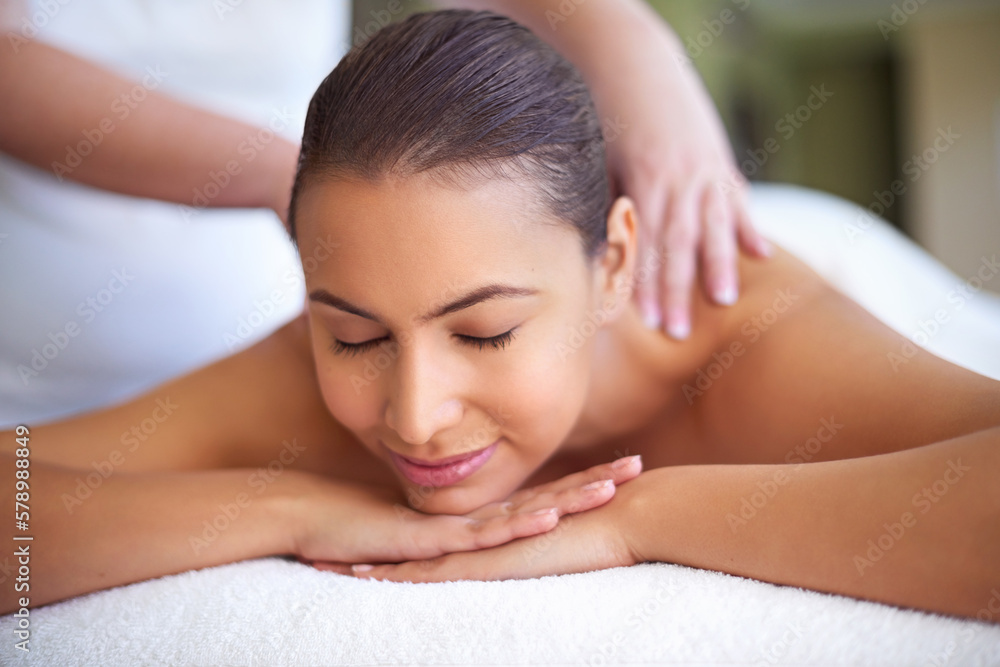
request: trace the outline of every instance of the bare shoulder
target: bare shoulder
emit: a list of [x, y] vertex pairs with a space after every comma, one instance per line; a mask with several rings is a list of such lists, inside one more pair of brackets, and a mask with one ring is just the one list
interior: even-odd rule
[[778, 248], [769, 261], [741, 260], [742, 297], [734, 307], [714, 311], [719, 337], [711, 362], [720, 368], [700, 369], [708, 380], [691, 403], [692, 413], [707, 443], [729, 462], [780, 462], [808, 442], [822, 442], [809, 460], [846, 458], [899, 450], [940, 441], [1000, 424], [1000, 383], [962, 368], [921, 350], [901, 365], [895, 358], [908, 341], [827, 283], [810, 268], [790, 254]]
[[291, 444], [298, 458], [303, 446], [315, 450], [318, 442], [330, 447], [342, 445], [350, 436], [329, 414], [321, 398], [312, 365], [308, 329], [304, 317], [300, 316], [249, 348], [163, 384], [124, 403], [31, 429], [38, 459], [78, 468], [104, 467], [122, 471], [172, 470], [263, 465]]

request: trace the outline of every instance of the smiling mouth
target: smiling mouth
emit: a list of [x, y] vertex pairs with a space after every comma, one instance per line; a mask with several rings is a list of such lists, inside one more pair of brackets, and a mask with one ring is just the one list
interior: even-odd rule
[[427, 467], [438, 467], [455, 463], [472, 457], [483, 452], [486, 448], [479, 450], [465, 453], [432, 461], [396, 454], [412, 464]]
[[496, 449], [500, 441], [498, 440], [490, 446], [477, 451], [445, 458], [434, 461], [427, 461], [404, 456], [390, 450], [389, 455], [397, 469], [405, 477], [412, 482], [424, 486], [438, 487], [447, 486], [460, 482], [478, 470], [489, 460]]

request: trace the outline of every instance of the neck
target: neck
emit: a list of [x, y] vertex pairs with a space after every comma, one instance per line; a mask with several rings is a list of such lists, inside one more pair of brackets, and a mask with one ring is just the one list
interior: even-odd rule
[[579, 419], [562, 446], [563, 450], [589, 450], [616, 438], [637, 432], [654, 420], [664, 416], [684, 403], [681, 386], [696, 369], [699, 355], [693, 353], [699, 346], [697, 340], [677, 341], [667, 338], [662, 332], [646, 329], [634, 304], [630, 304], [614, 322], [604, 327], [594, 337], [594, 366], [584, 408]]

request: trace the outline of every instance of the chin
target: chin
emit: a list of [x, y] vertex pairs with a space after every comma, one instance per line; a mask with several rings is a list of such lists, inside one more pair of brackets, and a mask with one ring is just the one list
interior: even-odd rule
[[464, 485], [460, 484], [444, 487], [420, 487], [408, 481], [400, 481], [410, 508], [426, 514], [440, 514], [463, 515], [487, 504], [503, 500], [510, 494], [501, 489], [489, 488], [481, 484]]

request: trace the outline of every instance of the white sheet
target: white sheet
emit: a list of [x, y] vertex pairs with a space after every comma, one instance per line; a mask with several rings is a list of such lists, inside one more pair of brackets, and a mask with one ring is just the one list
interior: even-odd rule
[[[357, 580], [278, 558], [268, 558], [171, 576], [101, 592], [31, 611], [31, 654], [13, 650], [15, 618], [0, 617], [0, 662], [6, 665], [353, 665], [656, 664], [739, 665], [1000, 665], [1000, 625], [966, 621], [662, 563], [521, 581], [412, 584]], [[988, 375], [1000, 378], [1000, 299], [980, 290], [958, 308], [946, 298], [962, 281], [882, 223], [870, 227], [852, 243], [845, 226], [856, 223], [858, 209], [840, 200], [798, 188], [756, 186], [751, 200], [756, 220], [767, 235], [798, 254], [839, 287], [907, 336], [919, 331], [919, 323], [945, 307], [951, 319], [928, 341], [929, 349]], [[984, 614], [1000, 621], [1000, 587], [983, 604]]]

